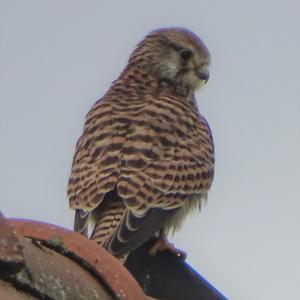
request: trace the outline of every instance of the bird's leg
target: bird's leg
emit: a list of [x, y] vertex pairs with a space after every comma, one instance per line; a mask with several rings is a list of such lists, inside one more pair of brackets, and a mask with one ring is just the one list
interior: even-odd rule
[[169, 242], [165, 233], [163, 230], [161, 230], [157, 239], [154, 244], [151, 248], [149, 252], [150, 255], [154, 256], [158, 253], [156, 252], [168, 251], [180, 258], [184, 260], [185, 260], [187, 256], [186, 252], [182, 250], [175, 247], [173, 243]]

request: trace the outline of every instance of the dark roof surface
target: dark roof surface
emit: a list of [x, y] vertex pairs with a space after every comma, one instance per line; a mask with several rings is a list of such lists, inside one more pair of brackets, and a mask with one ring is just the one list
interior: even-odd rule
[[182, 259], [167, 251], [158, 253], [155, 256], [149, 255], [149, 250], [155, 240], [152, 240], [143, 246], [135, 250], [126, 260], [125, 265], [133, 275], [147, 294], [155, 298], [167, 300], [227, 300], [224, 296], [206, 280]]

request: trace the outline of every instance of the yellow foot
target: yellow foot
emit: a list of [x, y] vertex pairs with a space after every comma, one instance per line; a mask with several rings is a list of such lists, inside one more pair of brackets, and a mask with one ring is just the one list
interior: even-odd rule
[[175, 255], [183, 260], [185, 260], [187, 256], [186, 252], [182, 250], [175, 247], [174, 244], [169, 242], [167, 238], [163, 237], [159, 237], [151, 248], [149, 252], [150, 255], [155, 256], [157, 253], [158, 252], [168, 251]]

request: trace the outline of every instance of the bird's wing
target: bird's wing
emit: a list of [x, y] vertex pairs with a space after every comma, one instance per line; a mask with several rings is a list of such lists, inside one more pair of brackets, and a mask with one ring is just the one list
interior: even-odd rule
[[[105, 216], [101, 216], [92, 236], [96, 240], [108, 247], [114, 254], [120, 254], [132, 250], [155, 234], [184, 203], [192, 194], [203, 193], [207, 191], [211, 183], [213, 174], [212, 162], [213, 148], [210, 131], [205, 120], [200, 117], [195, 107], [183, 102], [168, 98], [145, 99], [143, 105], [135, 104], [131, 110], [129, 104], [125, 110], [123, 105], [112, 104], [108, 101], [102, 101], [96, 104], [88, 115], [83, 134], [78, 143], [69, 183], [68, 193], [71, 207], [85, 212], [93, 210], [100, 204], [107, 193], [115, 190], [118, 196], [120, 206], [117, 210], [113, 208], [106, 208]], [[86, 227], [84, 220], [88, 220], [86, 214], [76, 213], [75, 225], [81, 233]]]
[[[213, 145], [210, 131], [205, 119], [198, 115], [197, 110], [180, 103], [174, 103], [169, 98], [149, 101], [143, 110], [131, 114], [127, 121], [130, 125], [121, 153], [120, 170], [118, 181], [116, 185], [116, 191], [124, 206], [123, 210], [116, 212], [115, 208], [106, 210], [106, 216], [97, 222], [92, 238], [106, 247], [115, 255], [120, 255], [137, 247], [153, 236], [156, 232], [162, 228], [191, 195], [206, 193], [211, 184], [213, 175]], [[126, 123], [126, 117], [123, 117], [123, 122]]]

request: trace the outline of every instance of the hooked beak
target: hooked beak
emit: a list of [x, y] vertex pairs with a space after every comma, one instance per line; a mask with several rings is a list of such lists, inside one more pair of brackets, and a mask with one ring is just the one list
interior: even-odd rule
[[207, 66], [204, 66], [206, 67], [202, 67], [201, 69], [196, 70], [196, 74], [198, 78], [206, 82], [204, 83], [206, 84], [209, 78], [209, 70]]

